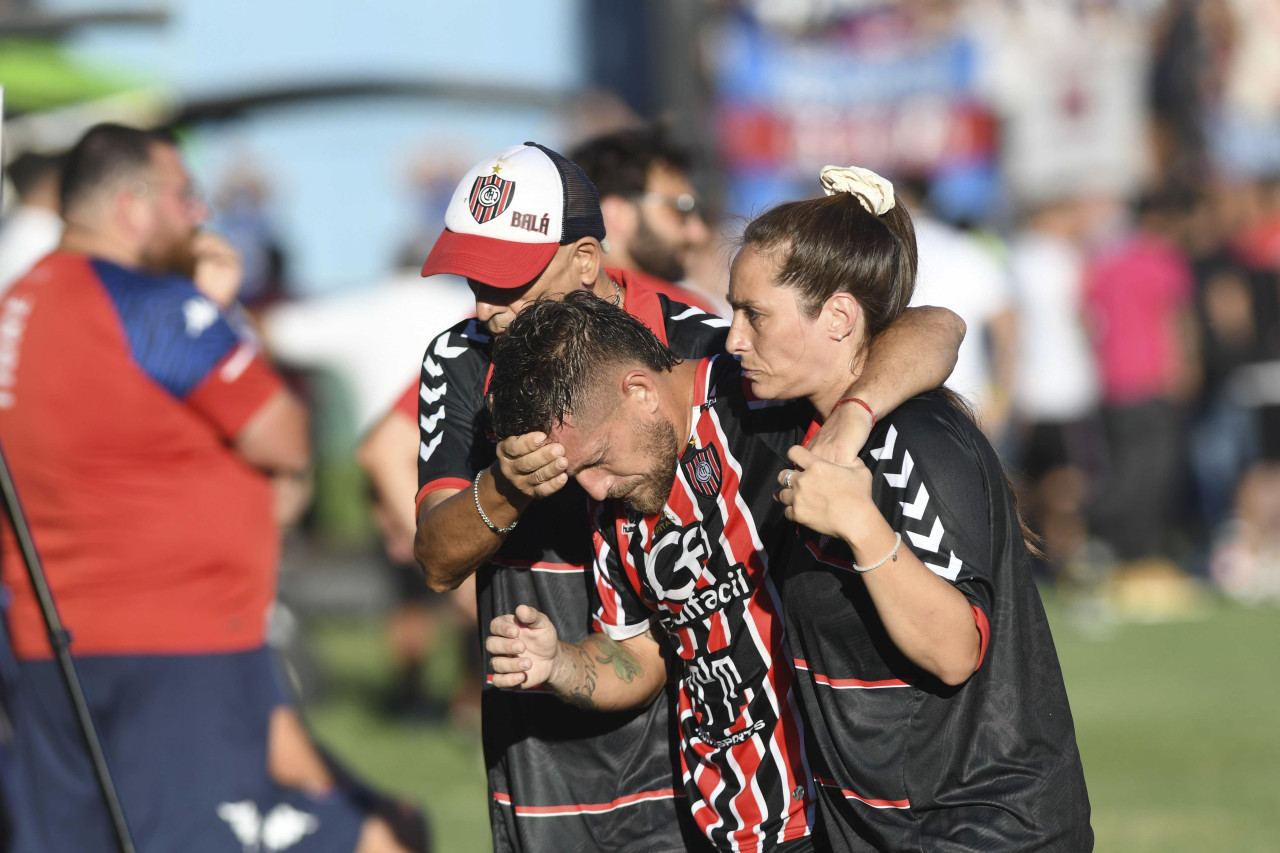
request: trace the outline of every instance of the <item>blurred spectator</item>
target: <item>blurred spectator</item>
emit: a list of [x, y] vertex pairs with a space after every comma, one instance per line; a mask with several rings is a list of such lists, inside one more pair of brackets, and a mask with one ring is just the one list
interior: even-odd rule
[[1232, 247], [1243, 262], [1253, 269], [1280, 274], [1280, 174], [1250, 182], [1243, 188], [1248, 197], [1245, 201], [1246, 219], [1232, 239]]
[[474, 312], [474, 299], [463, 281], [456, 278], [423, 282], [417, 271], [423, 257], [410, 249], [403, 254], [394, 272], [377, 284], [335, 295], [279, 303], [267, 309], [261, 316], [261, 329], [269, 355], [290, 367], [332, 370], [352, 394], [354, 423], [361, 434], [392, 405], [421, 361], [424, 339]]
[[18, 198], [18, 203], [0, 224], [0, 295], [4, 292], [37, 261], [57, 246], [63, 227], [59, 211], [59, 158], [28, 152], [18, 157], [7, 169]]
[[1059, 575], [1075, 560], [1083, 559], [1088, 531], [1084, 511], [1101, 458], [1103, 441], [1098, 416], [1099, 393], [1093, 354], [1084, 315], [1084, 258], [1080, 245], [1082, 212], [1077, 204], [1067, 201], [1043, 205], [1027, 213], [1025, 228], [1010, 241], [1010, 268], [1018, 312], [1019, 352], [1011, 405], [1018, 427], [1018, 467], [1028, 480], [1026, 508], [1033, 528], [1043, 537], [1044, 551], [1054, 575]]
[[[261, 315], [264, 338], [271, 356], [292, 368], [321, 369], [334, 373], [352, 395], [357, 434], [365, 434], [356, 457], [371, 481], [374, 518], [381, 537], [380, 555], [389, 573], [394, 603], [388, 624], [388, 638], [395, 671], [382, 706], [391, 715], [420, 720], [438, 719], [445, 711], [424, 688], [425, 666], [436, 646], [441, 625], [453, 625], [463, 634], [469, 668], [456, 683], [454, 714], [459, 721], [478, 715], [477, 697], [465, 692], [478, 684], [478, 651], [469, 647], [476, 639], [473, 588], [444, 595], [431, 592], [413, 557], [414, 500], [417, 490], [417, 374], [426, 342], [441, 330], [474, 313], [474, 296], [461, 280], [450, 276], [423, 281], [418, 272], [426, 253], [411, 242], [402, 253], [395, 273], [372, 287], [339, 296], [276, 304]], [[396, 394], [410, 385], [402, 421], [385, 422], [399, 411]]]
[[1210, 219], [1189, 230], [1196, 237], [1199, 316], [1203, 335], [1206, 383], [1191, 455], [1205, 517], [1213, 536], [1209, 567], [1213, 577], [1227, 593], [1245, 600], [1280, 599], [1280, 258], [1274, 250], [1280, 219], [1276, 182], [1267, 180], [1236, 187], [1224, 194], [1239, 217], [1226, 220], [1234, 227], [1225, 233], [1210, 226], [1225, 217], [1203, 204], [1202, 217]]
[[967, 332], [948, 386], [965, 397], [974, 407], [983, 430], [990, 436], [999, 438], [1006, 425], [1017, 351], [1017, 320], [1007, 271], [993, 253], [976, 238], [935, 218], [924, 204], [925, 186], [919, 180], [907, 178], [894, 181], [898, 193], [912, 209], [919, 254], [919, 271], [911, 306], [936, 305], [952, 310], [966, 322]]
[[242, 258], [244, 273], [239, 298], [240, 304], [255, 312], [287, 296], [286, 257], [270, 214], [270, 186], [262, 171], [247, 160], [234, 167], [223, 179], [214, 199], [215, 214], [213, 227], [230, 241]]
[[[12, 183], [18, 199], [0, 225], [0, 296], [38, 261], [57, 246], [63, 227], [59, 212], [58, 187], [59, 158], [28, 152], [16, 158], [5, 171]], [[14, 787], [12, 705], [9, 695], [10, 684], [16, 683], [16, 669], [8, 639], [9, 592], [0, 584], [0, 851], [8, 851], [12, 829], [6, 792]]]
[[1103, 418], [1108, 440], [1109, 471], [1097, 506], [1097, 527], [1122, 561], [1167, 560], [1170, 554], [1169, 527], [1184, 469], [1185, 449], [1183, 430], [1184, 405], [1199, 386], [1197, 343], [1192, 310], [1192, 274], [1188, 259], [1172, 239], [1179, 201], [1168, 193], [1145, 196], [1137, 204], [1135, 227], [1124, 227], [1091, 257], [1086, 275], [1085, 298], [1103, 390]]
[[1206, 109], [1221, 70], [1215, 67], [1211, 32], [1206, 27], [1208, 17], [1223, 14], [1213, 9], [1224, 5], [1218, 0], [1171, 0], [1165, 6], [1154, 26], [1154, 54], [1152, 58], [1150, 89], [1156, 153], [1162, 173], [1175, 181], [1189, 186], [1196, 176], [1203, 174], [1207, 156]]
[[1145, 111], [1149, 97], [1152, 18], [1158, 4], [1120, 0], [1087, 0], [1083, 2], [1039, 2], [1035, 0], [996, 0], [968, 3], [969, 32], [978, 44], [979, 87], [1000, 116], [1000, 162], [1008, 190], [1019, 203], [1042, 203], [1082, 192], [1127, 194], [1140, 186], [1150, 171], [1149, 125]]
[[1196, 287], [1195, 307], [1200, 341], [1201, 371], [1204, 379], [1197, 403], [1190, 444], [1190, 460], [1200, 518], [1210, 535], [1220, 535], [1235, 513], [1236, 490], [1245, 471], [1257, 460], [1260, 435], [1254, 414], [1236, 386], [1247, 365], [1266, 358], [1262, 329], [1267, 325], [1266, 290], [1274, 281], [1266, 271], [1251, 268], [1228, 243], [1227, 225], [1217, 194], [1201, 193], [1189, 214], [1183, 242], [1192, 258]]
[[[57, 604], [72, 637], [80, 676], [139, 849], [226, 850], [270, 845], [315, 851], [404, 851], [388, 825], [342, 789], [303, 729], [277, 677], [264, 634], [275, 586], [278, 533], [272, 479], [297, 479], [308, 469], [307, 414], [223, 313], [238, 286], [239, 262], [227, 243], [195, 232], [205, 213], [171, 135], [101, 124], [88, 131], [66, 157], [60, 191], [67, 226], [58, 249], [17, 282], [0, 304], [8, 348], [0, 408], [0, 429]], [[14, 595], [12, 633], [19, 666], [16, 702], [17, 756], [16, 851], [72, 853], [108, 848], [111, 828], [10, 530], [4, 530], [2, 576]]]
[[691, 154], [671, 141], [661, 127], [650, 126], [617, 131], [585, 141], [570, 153], [569, 158], [580, 166], [597, 188], [606, 229], [608, 266], [628, 271], [634, 280], [641, 280], [681, 302], [723, 315], [728, 313], [722, 294], [712, 294], [677, 284], [686, 280], [689, 257], [706, 246], [711, 238], [690, 179]]

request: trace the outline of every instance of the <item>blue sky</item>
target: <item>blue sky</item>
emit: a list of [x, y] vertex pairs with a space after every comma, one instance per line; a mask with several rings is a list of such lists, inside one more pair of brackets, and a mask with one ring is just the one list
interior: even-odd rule
[[[170, 23], [162, 28], [95, 28], [73, 38], [68, 48], [86, 59], [133, 70], [193, 97], [219, 95], [267, 85], [348, 78], [385, 77], [472, 81], [569, 91], [581, 86], [584, 55], [577, 0], [539, 0], [533, 4], [492, 0], [392, 0], [359, 4], [340, 0], [169, 0]], [[465, 108], [407, 98], [333, 101], [294, 106], [202, 128], [191, 140], [188, 154], [198, 181], [209, 188], [230, 163], [248, 155], [268, 173], [276, 193], [276, 217], [290, 249], [293, 277], [303, 291], [318, 292], [367, 284], [382, 275], [416, 219], [404, 179], [411, 161], [438, 151], [465, 166], [492, 150], [529, 139], [557, 146], [565, 134], [557, 118], [536, 109]], [[102, 0], [44, 0], [49, 11], [99, 10]], [[112, 1], [114, 7], [153, 8], [155, 4]]]

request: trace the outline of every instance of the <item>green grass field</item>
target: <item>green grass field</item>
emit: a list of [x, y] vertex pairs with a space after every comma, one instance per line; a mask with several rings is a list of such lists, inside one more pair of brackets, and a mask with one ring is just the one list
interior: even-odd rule
[[[1102, 631], [1083, 630], [1053, 605], [1050, 612], [1076, 723], [1091, 798], [1098, 851], [1215, 851], [1280, 851], [1280, 611], [1214, 605], [1198, 620], [1163, 624], [1119, 624]], [[436, 828], [438, 849], [444, 853], [476, 853], [490, 849], [479, 736], [442, 727], [391, 725], [372, 711], [372, 698], [387, 675], [380, 633], [368, 623], [326, 621], [309, 627], [316, 650], [331, 675], [326, 699], [311, 709], [311, 720], [326, 742], [373, 781], [428, 805]]]

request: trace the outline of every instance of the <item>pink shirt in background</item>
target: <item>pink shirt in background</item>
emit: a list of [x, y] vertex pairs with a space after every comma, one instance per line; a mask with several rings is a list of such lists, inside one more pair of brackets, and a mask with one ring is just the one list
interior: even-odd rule
[[1178, 330], [1178, 316], [1189, 307], [1192, 297], [1192, 273], [1186, 257], [1171, 243], [1155, 235], [1137, 232], [1121, 243], [1100, 253], [1090, 263], [1085, 282], [1085, 297], [1106, 403], [1116, 405], [1137, 404], [1170, 393], [1183, 358]]

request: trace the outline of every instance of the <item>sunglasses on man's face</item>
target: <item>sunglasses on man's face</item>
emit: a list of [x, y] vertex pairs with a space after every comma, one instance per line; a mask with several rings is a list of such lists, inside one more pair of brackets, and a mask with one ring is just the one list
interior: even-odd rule
[[675, 211], [680, 215], [682, 219], [699, 214], [699, 206], [696, 198], [691, 193], [684, 193], [677, 195], [668, 195], [659, 193], [650, 192], [641, 194], [632, 197], [635, 202], [641, 205], [666, 207]]

